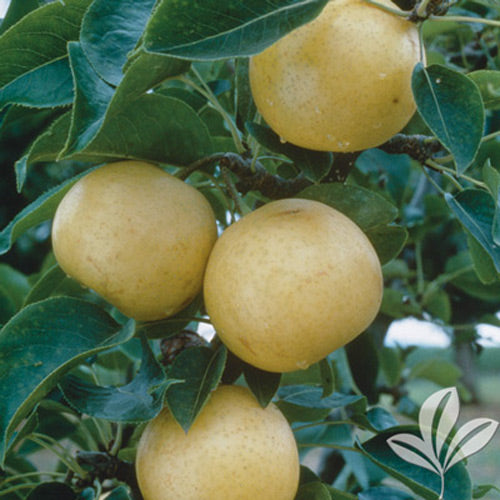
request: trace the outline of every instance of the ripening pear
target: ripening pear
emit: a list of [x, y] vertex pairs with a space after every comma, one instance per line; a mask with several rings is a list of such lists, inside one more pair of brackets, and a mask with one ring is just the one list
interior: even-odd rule
[[[283, 140], [305, 148], [327, 151], [350, 152], [375, 147], [387, 141], [407, 124], [416, 109], [411, 87], [412, 70], [421, 57], [417, 25], [404, 18], [361, 0], [330, 0], [314, 20], [294, 30], [250, 60], [250, 80], [252, 93], [258, 109], [267, 123]], [[389, 0], [381, 0], [378, 2], [397, 11], [397, 6]]]
[[145, 500], [294, 500], [299, 480], [299, 461], [295, 438], [287, 421], [277, 407], [272, 404], [263, 409], [248, 389], [240, 386], [219, 386], [213, 393], [193, 424], [186, 433], [174, 419], [169, 410], [165, 409], [146, 426], [138, 445], [136, 460], [136, 469], [139, 486]]
[[60, 266], [67, 274], [96, 292], [127, 316], [146, 321], [156, 320], [171, 316], [188, 305], [200, 291], [207, 259], [217, 237], [215, 217], [208, 202], [201, 193], [191, 186], [153, 165], [137, 161], [122, 161], [105, 165], [89, 173], [75, 183], [59, 204], [53, 221], [52, 238], [54, 254]]
[[214, 246], [207, 265], [204, 283], [204, 296], [207, 312], [221, 340], [236, 356], [261, 369], [273, 372], [285, 372], [306, 368], [352, 340], [369, 326], [378, 312], [381, 303], [383, 284], [381, 265], [372, 244], [358, 226], [345, 215], [321, 202], [302, 199], [286, 199], [268, 203], [243, 217], [224, 231]]

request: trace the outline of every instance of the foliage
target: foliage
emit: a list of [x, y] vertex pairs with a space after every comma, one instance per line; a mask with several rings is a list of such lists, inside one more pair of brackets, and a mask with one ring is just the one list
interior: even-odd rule
[[[425, 472], [392, 456], [386, 439], [401, 430], [394, 416], [402, 415], [416, 421], [419, 407], [407, 395], [407, 382], [423, 377], [443, 386], [457, 385], [464, 400], [470, 395], [455, 364], [426, 359], [411, 368], [407, 366], [408, 349], [384, 347], [384, 338], [392, 321], [409, 316], [432, 321], [446, 329], [455, 344], [466, 343], [479, 352], [478, 322], [496, 324], [500, 289], [500, 5], [494, 0], [399, 2], [412, 20], [419, 23], [427, 61], [414, 69], [412, 85], [418, 111], [403, 132], [378, 148], [352, 154], [319, 153], [283, 143], [259, 118], [248, 85], [248, 58], [319, 14], [328, 0], [191, 0], [113, 0], [13, 0], [0, 30], [0, 159], [1, 165], [0, 252], [5, 256], [0, 268], [0, 498], [40, 498], [97, 499], [107, 490], [111, 500], [140, 498], [131, 465], [141, 427], [166, 404], [186, 431], [218, 383], [247, 383], [263, 406], [273, 399], [293, 426], [302, 457], [314, 446], [330, 450], [318, 472], [303, 468], [297, 499], [375, 499], [437, 498], [439, 489]], [[221, 229], [269, 199], [297, 196], [321, 201], [349, 215], [369, 237], [384, 265], [385, 289], [380, 315], [365, 334], [307, 370], [275, 375], [245, 365], [215, 340], [184, 349], [168, 364], [165, 352], [181, 331], [194, 330], [207, 321], [201, 297], [173, 318], [153, 323], [135, 323], [61, 272], [50, 250], [49, 223], [62, 196], [79, 177], [101, 163], [122, 159], [138, 159], [153, 162], [199, 189], [211, 203]], [[446, 499], [460, 500], [485, 495], [496, 487], [473, 484], [464, 464], [451, 469]], [[52, 451], [55, 467], [43, 471], [35, 460], [44, 447]], [[399, 481], [387, 486], [387, 476]]]

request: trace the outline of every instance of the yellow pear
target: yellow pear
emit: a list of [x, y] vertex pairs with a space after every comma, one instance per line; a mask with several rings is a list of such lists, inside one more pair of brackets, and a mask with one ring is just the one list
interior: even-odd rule
[[294, 500], [298, 486], [299, 474], [299, 461], [295, 439], [287, 421], [278, 409], [272, 404], [263, 409], [248, 389], [240, 386], [219, 386], [186, 434], [166, 408], [146, 426], [139, 442], [136, 460], [136, 469], [139, 486], [145, 500]]
[[55, 257], [63, 270], [84, 285], [94, 290], [126, 315], [139, 320], [156, 320], [170, 316], [187, 306], [200, 291], [207, 259], [217, 237], [215, 217], [207, 200], [194, 188], [153, 165], [137, 161], [123, 161], [105, 165], [83, 177], [66, 194], [57, 209], [53, 223], [52, 240]]
[[286, 199], [269, 203], [245, 216], [225, 230], [215, 245], [208, 262], [204, 282], [204, 294], [206, 309], [220, 338], [231, 351], [245, 361], [259, 368], [273, 372], [283, 372], [306, 368], [353, 339], [373, 321], [380, 307], [383, 284], [381, 266], [376, 252], [368, 239], [358, 226], [343, 214], [320, 202], [301, 199]]
[[[328, 151], [349, 152], [367, 149], [384, 143], [405, 126], [416, 109], [411, 88], [411, 72], [420, 58], [418, 31], [415, 24], [361, 0], [330, 0], [318, 17], [288, 34], [261, 53], [250, 59], [250, 80], [253, 96], [258, 109], [270, 127], [286, 141], [305, 148]], [[380, 3], [394, 9], [398, 9], [390, 0], [380, 0]]]

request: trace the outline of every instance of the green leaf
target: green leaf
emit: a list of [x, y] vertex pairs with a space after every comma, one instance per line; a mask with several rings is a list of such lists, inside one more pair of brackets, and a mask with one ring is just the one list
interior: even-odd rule
[[382, 265], [386, 264], [399, 255], [405, 244], [408, 238], [408, 232], [406, 228], [398, 225], [380, 225], [367, 229], [365, 233], [375, 249]]
[[346, 185], [339, 183], [331, 183], [327, 184], [316, 185], [308, 187], [299, 193], [296, 197], [316, 200], [328, 205], [343, 213], [359, 226], [364, 231], [392, 222], [398, 216], [398, 209], [383, 197], [368, 189], [352, 185]]
[[499, 275], [490, 256], [470, 233], [466, 230], [467, 242], [471, 258], [473, 263], [476, 274], [482, 284], [492, 284], [499, 280]]
[[8, 4], [8, 8], [4, 18], [0, 25], [0, 35], [9, 28], [20, 20], [20, 19], [33, 10], [39, 7], [38, 0], [11, 0]]
[[30, 289], [30, 284], [27, 276], [8, 265], [0, 262], [0, 285], [8, 294], [17, 310], [21, 308], [23, 304], [25, 296], [27, 295]]
[[122, 485], [115, 488], [113, 489], [106, 498], [108, 500], [133, 500], [133, 498], [129, 489], [127, 486]]
[[183, 61], [179, 62], [167, 57], [146, 55], [135, 60], [116, 91], [99, 77], [84, 54], [79, 44], [75, 43], [69, 45], [75, 80], [76, 96], [69, 137], [64, 151], [59, 154], [59, 158], [98, 162], [112, 159], [125, 158], [184, 165], [213, 152], [211, 141], [207, 128], [196, 112], [187, 104], [177, 99], [154, 93], [145, 93], [150, 87], [151, 82], [173, 76], [186, 67]]
[[463, 173], [472, 162], [478, 150], [482, 137], [484, 126], [484, 110], [480, 93], [476, 84], [464, 75], [441, 65], [432, 65], [426, 68], [420, 63], [415, 68], [412, 79], [412, 87], [418, 109], [424, 121], [444, 146], [451, 152], [454, 157], [458, 172]]
[[94, 385], [72, 375], [66, 377], [58, 384], [65, 398], [71, 406], [79, 412], [94, 417], [117, 422], [138, 422], [151, 420], [159, 413], [163, 406], [164, 393], [171, 385], [181, 381], [173, 379], [166, 379], [162, 369], [158, 363], [147, 341], [142, 340], [143, 354], [140, 368], [136, 375], [131, 382], [120, 387]]
[[303, 173], [305, 177], [314, 182], [319, 181], [330, 171], [333, 161], [333, 157], [332, 153], [314, 151], [298, 147], [289, 143], [283, 143], [275, 132], [271, 128], [252, 122], [247, 122], [245, 126], [251, 135], [262, 145], [268, 150], [282, 154], [290, 158]]
[[212, 390], [216, 388], [221, 378], [225, 365], [227, 354], [226, 348], [222, 346], [214, 352], [211, 348], [199, 347], [189, 348], [181, 352], [176, 358], [168, 374], [171, 379], [184, 380], [184, 383], [175, 384], [168, 391], [166, 395], [166, 402], [172, 414], [183, 429], [187, 432], [208, 399]]
[[376, 250], [382, 264], [386, 263], [397, 255], [401, 250], [407, 238], [407, 232], [404, 228], [394, 225], [388, 225], [398, 216], [398, 210], [394, 205], [378, 194], [368, 189], [348, 184], [331, 183], [310, 186], [299, 193], [296, 197], [316, 200], [326, 204], [343, 213], [359, 226], [370, 240]]
[[[373, 438], [358, 445], [363, 453], [391, 476], [399, 481], [425, 500], [437, 500], [441, 486], [441, 481], [438, 475], [428, 470], [406, 462], [393, 452], [386, 441], [391, 437], [402, 432], [420, 435], [415, 426], [401, 426], [382, 432]], [[463, 463], [458, 463], [445, 474], [445, 483], [444, 500], [470, 500], [472, 493], [470, 478]]]
[[300, 486], [296, 495], [295, 500], [331, 500], [332, 498], [328, 489], [326, 485], [318, 480], [313, 482], [309, 482]]
[[66, 146], [61, 155], [66, 157], [73, 152], [82, 151], [97, 134], [103, 123], [106, 111], [114, 94], [114, 88], [102, 80], [92, 68], [81, 47], [80, 43], [70, 41], [68, 48], [70, 60], [75, 82], [75, 101], [69, 135]]
[[[464, 251], [449, 258], [446, 263], [445, 268], [445, 273], [455, 274], [450, 283], [469, 296], [487, 303], [494, 304], [500, 300], [500, 283], [496, 280], [490, 283], [483, 283], [479, 280], [478, 276], [471, 267], [471, 253]], [[477, 244], [481, 250], [483, 249]]]
[[347, 395], [339, 393], [334, 393], [327, 397], [323, 397], [323, 390], [319, 387], [304, 385], [289, 385], [278, 388], [278, 396], [281, 401], [308, 408], [321, 409], [327, 409], [331, 410], [349, 405], [361, 400], [364, 397], [355, 395]]
[[488, 484], [489, 485], [475, 485], [473, 491], [473, 497], [474, 499], [478, 498], [482, 498], [492, 490], [497, 492], [500, 493], [500, 489], [496, 486]]
[[81, 44], [86, 56], [101, 78], [116, 86], [120, 83], [123, 75], [122, 69], [127, 60], [128, 53], [134, 49], [147, 23], [156, 0], [143, 0], [139, 2], [135, 0], [115, 0], [111, 3], [107, 0], [95, 0], [88, 10], [83, 19], [81, 33]]
[[500, 247], [496, 242], [493, 233], [493, 223], [496, 209], [495, 202], [489, 193], [485, 191], [477, 189], [465, 189], [453, 197], [449, 194], [445, 195], [446, 200], [451, 209], [461, 223], [477, 241], [489, 255], [492, 259], [498, 273], [500, 271]]
[[496, 110], [500, 110], [500, 71], [488, 70], [479, 70], [468, 74], [468, 77], [474, 81], [478, 87], [482, 97], [484, 105], [487, 109]]
[[456, 364], [442, 359], [426, 359], [415, 364], [411, 369], [408, 375], [408, 379], [424, 379], [429, 380], [443, 387], [447, 387], [456, 386], [462, 374], [462, 372]]
[[413, 497], [406, 492], [389, 487], [385, 486], [379, 486], [377, 487], [370, 488], [359, 493], [358, 500], [413, 500]]
[[26, 500], [47, 500], [51, 499], [66, 500], [77, 500], [77, 496], [70, 486], [64, 483], [56, 482], [47, 482], [39, 485], [34, 488], [29, 494]]
[[378, 357], [381, 369], [388, 386], [391, 387], [395, 386], [399, 383], [401, 376], [403, 365], [399, 348], [396, 348], [384, 346], [378, 352]]
[[217, 0], [193, 0], [187, 10], [185, 3], [180, 0], [163, 0], [158, 5], [146, 28], [143, 39], [143, 46], [147, 51], [163, 53], [182, 58], [198, 60], [211, 60], [252, 55], [259, 52], [292, 30], [311, 20], [319, 14], [328, 0], [283, 0], [277, 3], [266, 0], [253, 0], [251, 6], [242, 0], [228, 0], [222, 3]]
[[38, 68], [56, 60], [65, 57], [67, 53], [67, 42], [78, 39], [81, 20], [91, 0], [66, 0], [64, 4], [57, 2], [47, 4], [29, 13], [0, 37], [0, 52], [3, 56], [0, 60], [0, 88], [27, 73], [32, 72]]
[[38, 301], [48, 298], [53, 292], [67, 277], [66, 273], [56, 264], [48, 269], [35, 283], [26, 297], [24, 301], [25, 306]]
[[271, 401], [279, 387], [281, 378], [281, 373], [274, 373], [265, 371], [245, 363], [243, 369], [244, 376], [248, 386], [262, 407], [265, 408]]
[[68, 190], [76, 183], [79, 178], [89, 172], [87, 171], [53, 188], [42, 195], [36, 200], [21, 211], [0, 233], [0, 255], [8, 252], [16, 239], [28, 229], [52, 218], [58, 205]]
[[0, 91], [0, 109], [9, 104], [15, 104], [32, 107], [42, 108], [68, 105], [72, 103], [74, 96], [72, 75], [67, 57], [63, 57], [49, 62], [23, 74], [5, 86]]
[[82, 300], [67, 298], [53, 298], [28, 306], [10, 320], [0, 331], [0, 388], [2, 395], [0, 402], [0, 464], [3, 464], [8, 443], [16, 428], [36, 405], [57, 383], [65, 372], [91, 355], [118, 345], [130, 339], [134, 333], [134, 324], [131, 320], [123, 328], [97, 306]]

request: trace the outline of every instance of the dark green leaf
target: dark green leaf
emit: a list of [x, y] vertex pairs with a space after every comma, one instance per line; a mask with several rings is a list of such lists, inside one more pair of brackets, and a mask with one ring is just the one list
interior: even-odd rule
[[376, 487], [370, 488], [359, 493], [358, 500], [413, 500], [413, 497], [406, 492], [389, 487], [385, 486]]
[[27, 500], [76, 500], [77, 496], [75, 492], [67, 484], [58, 482], [46, 482], [48, 483], [43, 483], [34, 488], [30, 493], [27, 498]]
[[338, 183], [331, 183], [311, 186], [300, 192], [296, 197], [316, 200], [328, 205], [343, 213], [352, 220], [364, 231], [383, 225], [391, 223], [398, 216], [398, 209], [384, 198], [371, 190], [352, 185], [346, 185]]
[[408, 238], [408, 232], [406, 228], [398, 225], [381, 225], [383, 224], [367, 229], [365, 233], [375, 249], [382, 265], [386, 264], [399, 255], [405, 244]]
[[496, 269], [492, 259], [490, 256], [472, 235], [467, 231], [466, 233], [469, 250], [476, 274], [482, 284], [494, 284], [499, 278], [499, 274]]
[[63, 57], [49, 62], [23, 74], [5, 86], [0, 91], [0, 110], [8, 103], [40, 108], [60, 106], [71, 104], [74, 96], [73, 87], [73, 81], [67, 57]]
[[403, 365], [399, 348], [387, 347], [385, 346], [378, 351], [378, 357], [381, 369], [385, 377], [387, 383], [390, 388], [397, 385], [400, 380]]
[[487, 109], [496, 110], [500, 109], [500, 71], [488, 70], [479, 70], [471, 73], [467, 76], [475, 82], [479, 89], [483, 100], [484, 105]]
[[330, 486], [327, 486], [329, 492], [331, 496], [331, 500], [357, 500], [357, 496], [354, 495], [349, 493]]
[[289, 143], [283, 143], [278, 135], [268, 127], [252, 122], [247, 122], [245, 125], [251, 135], [262, 145], [271, 151], [279, 153], [284, 155], [291, 159], [307, 178], [314, 182], [320, 180], [330, 171], [333, 161], [333, 157], [332, 153], [314, 151], [298, 147]]
[[500, 272], [500, 246], [495, 242], [493, 234], [493, 222], [495, 215], [495, 202], [489, 193], [485, 191], [477, 189], [465, 189], [453, 197], [449, 194], [446, 195], [446, 201], [460, 222], [471, 234], [489, 255], [492, 259], [497, 271]]
[[16, 428], [42, 398], [55, 386], [64, 373], [90, 355], [120, 344], [130, 339], [134, 333], [134, 325], [132, 321], [122, 328], [98, 306], [81, 300], [70, 298], [52, 298], [28, 306], [10, 320], [0, 331], [0, 389], [3, 396], [0, 402], [0, 460], [3, 465], [8, 442]]
[[116, 91], [102, 80], [88, 61], [79, 45], [75, 43], [70, 45], [71, 58], [76, 80], [76, 97], [69, 137], [65, 148], [60, 157], [94, 162], [122, 158], [136, 159], [185, 165], [212, 152], [212, 146], [208, 131], [204, 123], [193, 109], [182, 101], [159, 94], [145, 94], [152, 81], [175, 75], [185, 67], [185, 63], [161, 56], [145, 55], [134, 61]]
[[373, 336], [370, 332], [364, 332], [346, 345], [345, 347], [352, 375], [357, 386], [363, 394], [367, 397], [368, 401], [372, 403], [376, 402], [378, 398], [377, 385], [377, 375], [379, 367], [377, 353], [377, 348], [374, 341]]
[[283, 0], [278, 3], [265, 0], [253, 0], [251, 6], [241, 0], [228, 0], [221, 4], [218, 0], [197, 0], [190, 3], [189, 10], [181, 0], [163, 0], [158, 5], [146, 28], [143, 40], [144, 48], [151, 52], [158, 52], [182, 58], [200, 60], [209, 60], [252, 55], [264, 49], [293, 29], [313, 19], [323, 8], [328, 0]]
[[33, 10], [39, 7], [38, 0], [11, 0], [8, 4], [8, 8], [4, 18], [0, 25], [0, 35], [9, 28], [20, 20], [20, 19]]
[[366, 412], [366, 416], [368, 420], [372, 427], [378, 431], [382, 431], [399, 425], [397, 421], [394, 417], [389, 411], [381, 407], [374, 407]]
[[362, 399], [362, 396], [334, 393], [327, 397], [323, 397], [323, 392], [322, 388], [318, 387], [303, 385], [290, 385], [281, 387], [278, 391], [278, 396], [281, 401], [309, 408], [320, 409], [332, 409], [346, 406]]
[[[426, 500], [437, 500], [441, 485], [440, 476], [428, 470], [406, 462], [393, 452], [387, 442], [390, 437], [401, 432], [419, 435], [419, 431], [413, 426], [402, 426], [381, 433], [369, 440], [359, 445], [364, 454], [389, 474]], [[445, 485], [444, 500], [470, 500], [472, 493], [470, 478], [463, 463], [458, 463], [445, 474]]]
[[225, 347], [221, 346], [216, 352], [206, 347], [195, 347], [184, 350], [177, 356], [169, 372], [169, 378], [184, 380], [184, 383], [175, 384], [168, 391], [166, 395], [166, 402], [173, 416], [186, 432], [195, 420], [209, 398], [211, 391], [216, 388], [221, 378], [225, 365], [227, 353]]
[[411, 166], [411, 160], [409, 156], [401, 154], [389, 154], [379, 149], [368, 149], [359, 156], [356, 161], [356, 168], [365, 173], [372, 173], [377, 180], [385, 180], [385, 187], [395, 201], [398, 205], [402, 202], [407, 190], [412, 189], [410, 180]]
[[83, 150], [97, 134], [102, 125], [106, 111], [114, 94], [114, 89], [99, 77], [91, 66], [82, 49], [80, 43], [70, 41], [68, 48], [71, 65], [75, 83], [75, 104], [73, 110], [71, 125], [66, 145], [62, 155], [68, 156], [72, 153]]
[[243, 370], [244, 376], [248, 386], [258, 401], [260, 405], [264, 408], [270, 403], [276, 392], [280, 384], [281, 377], [281, 373], [274, 373], [265, 371], [245, 363]]
[[0, 263], [0, 285], [8, 294], [14, 305], [16, 310], [20, 309], [28, 292], [30, 289], [29, 278], [19, 271], [6, 264]]
[[88, 10], [83, 19], [81, 33], [81, 41], [82, 47], [87, 57], [101, 78], [116, 86], [120, 83], [123, 74], [122, 69], [126, 62], [128, 53], [135, 47], [143, 31], [150, 16], [156, 0], [143, 0], [139, 2], [135, 0], [115, 0], [111, 2], [107, 0], [95, 0]]
[[79, 412], [98, 418], [118, 422], [136, 422], [152, 420], [162, 409], [165, 391], [174, 383], [181, 382], [178, 380], [166, 379], [162, 369], [159, 365], [147, 341], [142, 340], [143, 354], [140, 368], [136, 375], [131, 382], [120, 387], [94, 385], [72, 375], [67, 376], [58, 384], [69, 404]]
[[252, 121], [256, 115], [256, 107], [252, 97], [249, 79], [249, 58], [238, 58], [236, 61], [236, 66], [235, 75], [236, 79], [235, 83], [236, 91], [236, 110], [239, 123], [242, 125], [249, 121]]
[[432, 65], [426, 68], [420, 62], [415, 68], [412, 79], [412, 87], [419, 112], [428, 126], [445, 147], [453, 154], [459, 174], [464, 172], [474, 159], [481, 141], [484, 125], [484, 111], [480, 92], [476, 84], [464, 75], [441, 65]]
[[14, 26], [0, 37], [0, 52], [3, 56], [0, 60], [0, 89], [17, 78], [42, 66], [66, 56], [67, 52], [67, 42], [78, 39], [81, 21], [85, 11], [92, 0], [66, 0], [63, 5], [60, 1], [50, 3], [31, 12], [24, 17]]
[[314, 482], [309, 482], [300, 486], [296, 496], [294, 500], [332, 500], [328, 489], [326, 485], [318, 480]]
[[26, 297], [24, 303], [25, 306], [38, 301], [48, 298], [57, 287], [67, 276], [65, 272], [56, 264], [48, 269], [33, 286], [29, 293]]
[[7, 252], [18, 237], [30, 228], [52, 218], [59, 203], [67, 192], [77, 180], [87, 173], [87, 171], [77, 176], [46, 192], [36, 200], [21, 211], [0, 233], [0, 255]]

